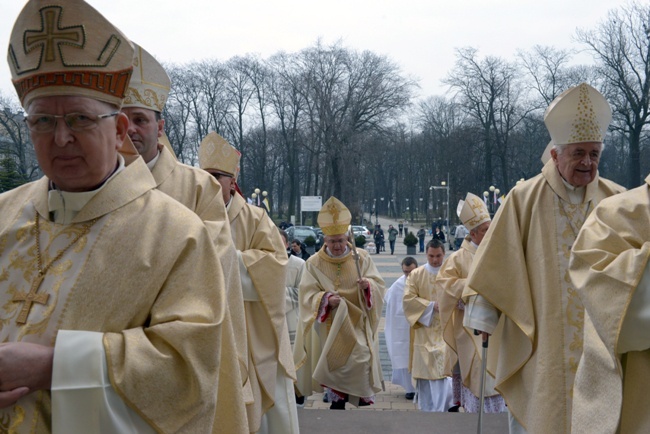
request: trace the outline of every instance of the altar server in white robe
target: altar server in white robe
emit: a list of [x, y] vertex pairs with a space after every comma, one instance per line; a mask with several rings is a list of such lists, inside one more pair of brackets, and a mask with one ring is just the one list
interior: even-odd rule
[[403, 259], [401, 265], [404, 274], [398, 278], [388, 290], [385, 297], [386, 312], [385, 317], [385, 328], [384, 330], [387, 348], [392, 367], [392, 374], [391, 383], [401, 385], [406, 390], [405, 399], [413, 399], [415, 391], [409, 369], [410, 339], [410, 325], [405, 317], [403, 307], [404, 288], [406, 280], [411, 271], [418, 267], [417, 262], [414, 258], [409, 256]]

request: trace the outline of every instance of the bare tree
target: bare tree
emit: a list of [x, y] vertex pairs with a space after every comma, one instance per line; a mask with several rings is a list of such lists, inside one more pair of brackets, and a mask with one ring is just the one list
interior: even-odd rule
[[24, 121], [23, 111], [18, 103], [0, 94], [0, 159], [5, 160], [12, 160], [10, 165], [7, 161], [6, 165], [12, 167], [12, 170], [16, 172], [17, 182], [24, 183], [35, 179], [40, 175], [38, 163], [36, 159], [30, 137], [29, 131]]
[[300, 163], [300, 151], [301, 133], [300, 124], [305, 104], [305, 100], [300, 90], [302, 83], [302, 71], [295, 67], [294, 56], [290, 56], [284, 53], [279, 53], [269, 59], [269, 64], [273, 72], [269, 77], [269, 84], [271, 96], [271, 103], [279, 124], [284, 152], [283, 152], [289, 188], [288, 193], [288, 215], [296, 215], [300, 189], [299, 183], [301, 170]]
[[628, 137], [629, 155], [629, 177], [626, 185], [631, 188], [641, 183], [640, 156], [640, 141], [645, 125], [649, 124], [650, 80], [650, 4], [632, 2], [616, 10], [610, 11], [607, 18], [595, 30], [577, 30], [577, 39], [586, 45], [596, 59], [598, 72], [604, 77], [606, 97], [614, 107], [615, 121], [612, 129], [620, 131]]
[[[522, 69], [527, 72], [532, 81], [527, 87], [539, 96], [538, 107], [543, 111], [558, 96], [564, 91], [583, 82], [591, 81], [590, 69], [582, 66], [569, 66], [573, 52], [568, 50], [558, 49], [548, 46], [535, 45], [530, 51], [520, 50], [517, 55]], [[537, 99], [533, 98], [533, 102]]]
[[343, 48], [339, 43], [326, 48], [319, 42], [316, 46], [301, 52], [301, 62], [306, 71], [306, 81], [305, 97], [308, 102], [309, 117], [316, 141], [322, 143], [326, 154], [327, 166], [331, 183], [331, 193], [345, 200], [354, 193], [354, 189], [342, 190], [344, 179], [349, 180], [348, 174], [354, 173], [356, 148], [360, 142], [356, 139], [359, 134], [381, 130], [391, 123], [409, 103], [414, 83], [400, 75], [399, 67], [386, 58], [367, 51], [360, 53]]
[[[482, 131], [482, 148], [485, 165], [483, 181], [486, 185], [500, 181], [503, 186], [509, 186], [509, 174], [507, 168], [507, 161], [510, 148], [509, 136], [531, 109], [522, 109], [518, 106], [522, 92], [520, 78], [516, 65], [507, 62], [500, 58], [490, 56], [479, 60], [476, 49], [469, 47], [457, 50], [457, 61], [453, 70], [443, 82], [447, 84], [455, 91], [460, 102], [468, 111], [471, 117], [479, 124]], [[494, 157], [498, 157], [501, 179], [496, 178], [494, 170]]]
[[[238, 149], [245, 157], [248, 152], [248, 145], [245, 140], [245, 117], [249, 103], [254, 94], [255, 90], [250, 80], [247, 70], [246, 59], [239, 57], [234, 57], [228, 61], [226, 65], [228, 69], [225, 92], [228, 98], [228, 114], [226, 118], [226, 123], [228, 131], [227, 137], [232, 145]], [[241, 164], [240, 171], [240, 175], [242, 179], [242, 187], [245, 191], [247, 187], [245, 183], [248, 176], [246, 164]]]
[[[252, 182], [256, 185], [265, 186], [270, 185], [270, 176], [267, 176], [267, 168], [272, 169], [267, 163], [275, 158], [269, 155], [269, 145], [267, 135], [268, 122], [267, 118], [270, 107], [270, 81], [271, 71], [265, 63], [256, 56], [250, 55], [237, 59], [237, 69], [247, 76], [252, 92], [250, 116], [252, 126], [255, 130], [255, 140], [247, 141], [248, 151], [242, 156], [249, 164], [253, 175]], [[254, 109], [255, 115], [252, 114]]]
[[173, 65], [165, 65], [165, 69], [172, 80], [172, 85], [169, 96], [163, 111], [163, 117], [165, 120], [165, 132], [169, 139], [179, 160], [184, 163], [192, 164], [195, 158], [191, 155], [195, 153], [191, 146], [189, 139], [190, 135], [190, 124], [192, 99], [196, 97], [196, 94], [187, 92], [188, 88], [193, 88], [185, 83], [186, 71], [184, 67]]

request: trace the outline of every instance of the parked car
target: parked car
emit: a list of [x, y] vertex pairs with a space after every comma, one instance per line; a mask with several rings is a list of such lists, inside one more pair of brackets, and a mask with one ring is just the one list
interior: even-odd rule
[[304, 244], [304, 240], [309, 236], [312, 236], [316, 241], [315, 250], [319, 250], [322, 245], [322, 237], [319, 237], [315, 230], [310, 226], [293, 226], [288, 228], [287, 228], [286, 232], [290, 240], [297, 239]]
[[372, 237], [372, 233], [366, 226], [362, 226], [358, 225], [357, 226], [353, 225], [352, 228], [355, 237], [362, 235], [367, 239], [373, 238]]
[[324, 244], [324, 235], [321, 229], [317, 227], [312, 227], [312, 228], [317, 235], [316, 251], [320, 250], [320, 249]]

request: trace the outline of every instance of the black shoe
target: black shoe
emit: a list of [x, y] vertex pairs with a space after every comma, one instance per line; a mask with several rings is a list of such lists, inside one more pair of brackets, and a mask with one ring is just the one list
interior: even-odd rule
[[415, 395], [415, 393], [414, 392], [410, 392], [405, 394], [405, 398], [408, 400], [413, 400]]
[[451, 407], [446, 411], [451, 412], [459, 412], [459, 407], [461, 406], [457, 405], [455, 405]]
[[325, 403], [328, 403], [329, 401], [328, 396], [326, 391], [323, 395], [322, 401]]
[[331, 403], [330, 408], [332, 410], [345, 410], [345, 400], [340, 400]]
[[297, 406], [298, 405], [304, 405], [304, 403], [305, 397], [303, 396], [300, 397], [296, 396], [295, 398]]
[[358, 405], [358, 407], [368, 406], [371, 405], [370, 403], [361, 399], [360, 398]]

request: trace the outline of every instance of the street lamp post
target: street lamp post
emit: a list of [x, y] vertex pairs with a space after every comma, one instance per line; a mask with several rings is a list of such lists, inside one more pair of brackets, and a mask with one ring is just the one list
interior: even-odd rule
[[[255, 188], [253, 193], [251, 194], [251, 198], [255, 201], [256, 199], [256, 203], [259, 208], [263, 202], [264, 198], [265, 198], [269, 195], [267, 191], [262, 191], [258, 188]], [[266, 206], [262, 207], [268, 212], [270, 213], [270, 209], [266, 209]]]
[[[449, 210], [450, 192], [449, 190], [450, 188], [448, 180], [446, 181], [442, 181], [440, 186], [431, 186], [430, 189], [435, 189], [433, 190], [442, 189], [446, 190], [447, 195], [446, 206], [446, 218], [445, 216], [446, 224], [446, 232], [447, 232], [446, 236], [447, 242], [449, 242], [450, 232], [450, 214]], [[449, 174], [448, 177], [449, 180]]]
[[373, 210], [375, 214], [375, 226], [378, 225], [378, 219], [377, 202], [376, 204], [377, 200], [376, 198], [374, 199], [373, 200]]
[[428, 209], [430, 208], [432, 212], [432, 223], [434, 220], [434, 213], [437, 212], [437, 204], [434, 212], [433, 205], [434, 201], [433, 200], [433, 193], [434, 189], [432, 185], [429, 188], [430, 195], [429, 193], [429, 205], [427, 208], [427, 215], [426, 220], [427, 220], [426, 224], [428, 225], [429, 221], [428, 220]]
[[[497, 199], [499, 194], [500, 194], [500, 190], [494, 186], [489, 186], [489, 194], [487, 190], [482, 193], [488, 206], [488, 210], [492, 218], [496, 212], [498, 205]], [[493, 197], [491, 202], [489, 198], [491, 192]]]

